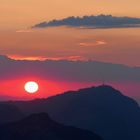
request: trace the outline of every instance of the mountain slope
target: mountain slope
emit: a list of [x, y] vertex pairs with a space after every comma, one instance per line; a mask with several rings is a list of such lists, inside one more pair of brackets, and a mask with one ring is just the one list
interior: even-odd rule
[[3, 125], [0, 126], [0, 139], [3, 140], [26, 140], [67, 140], [101, 140], [101, 138], [95, 134], [89, 131], [80, 129], [73, 127], [65, 126], [55, 122], [56, 121], [51, 120], [47, 114], [45, 113], [41, 113], [39, 114], [34, 114], [30, 116], [25, 118], [20, 121]]
[[0, 103], [0, 123], [2, 123], [14, 121], [21, 119], [23, 116], [24, 118], [24, 115], [17, 107], [13, 105], [5, 104]]
[[87, 129], [92, 131], [95, 132], [101, 136], [106, 140], [123, 140], [125, 139], [130, 140], [134, 139], [135, 140], [139, 140], [140, 138], [140, 132], [139, 134], [140, 126], [140, 109], [138, 105], [134, 100], [123, 95], [123, 94], [109, 86], [98, 86], [100, 87], [95, 87], [84, 89], [82, 89], [78, 91], [73, 91], [67, 92], [63, 94], [51, 97], [47, 99], [41, 99], [28, 102], [15, 102], [11, 104], [14, 104], [20, 108], [23, 112], [28, 114], [38, 112], [48, 112], [51, 117], [55, 120], [61, 123], [68, 125], [76, 126], [77, 127]]

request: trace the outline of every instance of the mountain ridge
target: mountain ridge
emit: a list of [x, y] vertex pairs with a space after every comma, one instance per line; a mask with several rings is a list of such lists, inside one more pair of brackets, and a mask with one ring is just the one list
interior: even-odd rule
[[140, 138], [139, 129], [140, 131], [140, 108], [138, 104], [134, 100], [129, 97], [125, 96], [119, 91], [110, 86], [106, 85], [100, 85], [102, 86], [81, 89], [77, 91], [71, 91], [44, 99], [39, 99], [31, 101], [19, 102], [7, 102], [8, 104], [12, 104], [18, 108], [24, 113], [28, 115], [34, 113], [47, 112], [53, 120], [66, 125], [69, 125], [88, 130], [94, 132], [100, 136], [105, 140], [125, 140], [123, 139], [132, 140], [132, 139], [139, 140]]
[[80, 129], [75, 127], [69, 126], [65, 126], [54, 121], [50, 119], [50, 117], [45, 113], [41, 113], [37, 114], [33, 114], [19, 121], [0, 125], [0, 139], [3, 140], [12, 140], [10, 139], [17, 140], [39, 140], [69, 140], [73, 139], [90, 140], [102, 140], [99, 136], [89, 131]]

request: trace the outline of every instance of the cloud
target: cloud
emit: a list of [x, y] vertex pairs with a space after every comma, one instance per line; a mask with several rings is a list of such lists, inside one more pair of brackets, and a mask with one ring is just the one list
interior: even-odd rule
[[91, 47], [95, 46], [106, 45], [108, 43], [102, 40], [97, 40], [99, 41], [91, 42], [81, 42], [80, 41], [79, 46], [84, 47]]
[[130, 67], [125, 65], [108, 63], [103, 62], [91, 61], [78, 61], [58, 60], [46, 60], [42, 61], [36, 60], [37, 61], [29, 60], [14, 60], [9, 58], [5, 56], [0, 56], [0, 80], [15, 79], [26, 77], [38, 77], [47, 80], [67, 81], [70, 82], [91, 82], [102, 81], [104, 80], [109, 82], [111, 81], [118, 82], [116, 81], [140, 82], [140, 67]]
[[19, 29], [21, 30], [17, 30], [16, 33], [30, 33], [34, 31], [30, 29]]
[[41, 60], [39, 61], [48, 60], [70, 60], [71, 61], [84, 60], [82, 61], [87, 60], [86, 58], [79, 55], [75, 55], [63, 56], [59, 57], [61, 56], [55, 57], [49, 57], [43, 56], [45, 57], [41, 56], [29, 56], [15, 55], [8, 55], [9, 58], [16, 60]]
[[75, 27], [98, 28], [114, 28], [131, 27], [140, 27], [140, 18], [124, 17], [117, 17], [110, 15], [99, 15], [97, 16], [89, 16], [77, 17], [71, 16], [73, 17], [68, 17], [63, 19], [57, 20], [56, 19], [46, 22], [47, 21], [43, 22], [42, 22], [33, 26], [33, 28], [43, 28], [59, 26], [70, 26]]

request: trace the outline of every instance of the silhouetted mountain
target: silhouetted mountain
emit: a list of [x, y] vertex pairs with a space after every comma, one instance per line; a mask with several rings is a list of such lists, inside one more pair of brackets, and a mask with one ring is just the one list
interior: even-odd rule
[[40, 114], [34, 114], [17, 122], [5, 124], [0, 126], [0, 140], [101, 140], [101, 138], [95, 134], [89, 131], [80, 129], [78, 128], [67, 126], [62, 125], [50, 119], [48, 115], [46, 113], [42, 113]]
[[103, 15], [93, 16], [89, 16], [77, 17], [71, 16], [73, 17], [69, 17], [62, 19], [58, 20], [56, 19], [46, 22], [47, 21], [43, 22], [42, 22], [33, 26], [33, 28], [42, 28], [58, 26], [65, 26], [80, 27], [84, 27], [101, 28], [110, 28], [127, 27], [140, 27], [140, 18], [124, 17], [117, 17], [110, 15], [105, 15], [101, 14]]
[[28, 114], [37, 112], [48, 112], [51, 117], [55, 120], [59, 122], [67, 125], [71, 125], [77, 127], [90, 130], [96, 133], [102, 137], [106, 140], [140, 140], [140, 109], [137, 103], [132, 99], [123, 95], [117, 90], [116, 90], [109, 86], [103, 86], [89, 88], [78, 90], [80, 91], [71, 91], [55, 96], [51, 97], [47, 99], [40, 99], [32, 101], [26, 102], [11, 102], [11, 104], [13, 104], [20, 108], [24, 113]]
[[12, 105], [4, 104], [0, 104], [0, 123], [9, 122], [17, 120], [22, 118], [23, 117], [25, 116], [23, 114], [16, 106]]
[[135, 100], [139, 105], [140, 107], [140, 97], [133, 97]]

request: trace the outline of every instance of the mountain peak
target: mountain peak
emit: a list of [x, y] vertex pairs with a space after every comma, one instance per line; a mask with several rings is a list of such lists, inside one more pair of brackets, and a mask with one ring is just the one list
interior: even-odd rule
[[105, 96], [106, 96], [106, 97], [111, 95], [112, 96], [116, 96], [114, 95], [119, 96], [121, 95], [122, 96], [124, 95], [118, 90], [109, 85], [101, 85], [94, 87], [94, 86], [86, 88], [79, 89], [78, 91], [71, 91], [66, 93], [73, 94], [71, 93], [82, 94], [98, 94], [100, 97], [100, 95]]
[[15, 123], [10, 123], [0, 126], [0, 139], [3, 140], [8, 140], [12, 139], [17, 140], [33, 140], [31, 139], [38, 140], [59, 140], [70, 140], [74, 139], [87, 140], [101, 140], [101, 138], [97, 135], [92, 132], [74, 127], [62, 125], [62, 124], [57, 123], [50, 119], [50, 118], [47, 113], [39, 113], [37, 114], [33, 114], [25, 118], [20, 121], [14, 122]]
[[80, 89], [79, 91], [85, 90], [89, 90], [100, 89], [104, 89], [109, 90], [107, 89], [112, 90], [117, 90], [114, 88], [110, 85], [101, 84], [103, 85], [89, 87], [87, 88]]
[[25, 118], [24, 121], [33, 120], [39, 121], [42, 120], [40, 121], [47, 120], [51, 120], [48, 114], [46, 113], [35, 113], [37, 114], [33, 114], [27, 117], [26, 116], [26, 120]]
[[42, 127], [43, 128], [48, 128], [56, 125], [57, 123], [51, 119], [47, 113], [35, 113], [37, 114], [32, 114], [29, 116], [25, 118], [18, 122], [20, 124], [25, 126], [25, 125], [29, 126], [27, 125], [34, 127], [38, 127], [36, 128], [40, 127], [38, 128]]
[[121, 94], [122, 96], [122, 93], [121, 92], [110, 85], [103, 85], [105, 84], [98, 86], [97, 85], [96, 89], [102, 91], [102, 92], [105, 91], [103, 92], [114, 93]]

